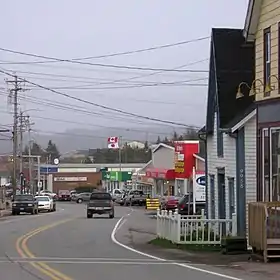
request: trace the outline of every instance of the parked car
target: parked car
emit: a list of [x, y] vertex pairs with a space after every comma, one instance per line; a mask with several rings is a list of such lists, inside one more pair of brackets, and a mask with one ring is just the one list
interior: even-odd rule
[[53, 197], [51, 198], [57, 197], [57, 194], [48, 190], [44, 190], [40, 191], [39, 195], [42, 196], [47, 195]]
[[121, 197], [123, 192], [119, 189], [114, 189], [111, 194], [112, 196], [113, 201], [116, 201], [117, 198]]
[[146, 200], [147, 196], [142, 190], [132, 190], [130, 191], [129, 191], [125, 200], [125, 205], [131, 205], [131, 206], [136, 204], [139, 205], [144, 205], [146, 204]]
[[[193, 215], [193, 198], [192, 193], [189, 198], [189, 194], [186, 194], [179, 200], [178, 205], [178, 213], [182, 215]], [[205, 202], [196, 202], [196, 213], [194, 214], [200, 215], [202, 209], [205, 209]]]
[[35, 197], [38, 203], [38, 211], [47, 211], [49, 212], [56, 211], [56, 204], [54, 200], [49, 196], [45, 195], [40, 195]]
[[31, 194], [18, 194], [14, 196], [12, 200], [12, 215], [18, 215], [22, 212], [27, 213], [33, 214], [31, 215], [38, 214], [38, 203], [34, 196]]
[[58, 195], [58, 200], [61, 201], [71, 201], [70, 191], [68, 190], [59, 190]]
[[179, 200], [181, 198], [174, 196], [164, 196], [163, 198], [162, 196], [161, 202], [161, 206], [160, 204], [161, 209], [171, 211], [175, 210], [178, 206]]
[[75, 199], [76, 203], [88, 202], [90, 199], [91, 193], [87, 192], [83, 192], [85, 193], [81, 193], [75, 196]]
[[114, 202], [113, 202], [111, 194], [106, 192], [93, 192], [90, 197], [90, 199], [87, 205], [87, 218], [92, 218], [94, 214], [100, 214], [98, 215], [104, 214], [108, 214], [110, 219], [114, 218]]
[[123, 192], [119, 197], [118, 195], [115, 201], [115, 203], [116, 203], [122, 206], [124, 205], [126, 197], [127, 197], [128, 192]]

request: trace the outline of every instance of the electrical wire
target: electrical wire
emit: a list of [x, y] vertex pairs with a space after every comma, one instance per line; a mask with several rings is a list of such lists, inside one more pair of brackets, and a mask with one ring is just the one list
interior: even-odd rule
[[[202, 41], [210, 38], [210, 36], [206, 36], [208, 37], [202, 37], [190, 40], [187, 40], [179, 42], [168, 44], [162, 45], [146, 48], [136, 50], [120, 52], [102, 55], [96, 56], [91, 56], [79, 58], [74, 58], [68, 60], [72, 61], [78, 61], [96, 59], [112, 57], [124, 55], [126, 55], [151, 51], [168, 48], [177, 46], [184, 45], [191, 43]], [[52, 63], [57, 62], [59, 61], [50, 60], [48, 61], [41, 61], [25, 62], [21, 62], [16, 64], [29, 64], [33, 63], [35, 64], [48, 63]]]
[[0, 50], [5, 52], [27, 56], [51, 60], [59, 62], [65, 62], [74, 64], [78, 64], [94, 66], [110, 68], [125, 69], [131, 70], [152, 71], [174, 72], [178, 72], [187, 73], [187, 72], [194, 73], [206, 73], [210, 72], [207, 70], [203, 70], [185, 69], [173, 69], [159, 68], [141, 67], [124, 65], [106, 64], [98, 63], [94, 63], [78, 61], [67, 59], [63, 59], [41, 55], [23, 52], [4, 48], [0, 48]]
[[[38, 87], [62, 96], [87, 104], [110, 111], [138, 118], [145, 119], [151, 121], [169, 124], [186, 127], [189, 128], [190, 126], [185, 124], [177, 122], [166, 120], [161, 120], [157, 118], [150, 117], [137, 114], [129, 112], [119, 109], [107, 106], [93, 102], [80, 98], [72, 96], [66, 93], [61, 92], [41, 85], [22, 78], [18, 77], [21, 81]], [[0, 70], [0, 72], [1, 72], [10, 76], [14, 77], [14, 75], [2, 70]], [[191, 127], [195, 127], [193, 126], [191, 126]]]

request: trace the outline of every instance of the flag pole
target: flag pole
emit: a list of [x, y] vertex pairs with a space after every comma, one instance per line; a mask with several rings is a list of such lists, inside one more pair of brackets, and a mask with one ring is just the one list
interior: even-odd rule
[[122, 156], [121, 152], [122, 140], [122, 136], [119, 136], [119, 170], [121, 173], [122, 169]]

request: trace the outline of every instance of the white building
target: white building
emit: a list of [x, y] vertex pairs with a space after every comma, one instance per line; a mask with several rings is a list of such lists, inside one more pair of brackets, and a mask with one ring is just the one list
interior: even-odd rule
[[[237, 232], [239, 236], [246, 236], [247, 232], [247, 206], [249, 202], [256, 201], [256, 111], [253, 97], [246, 93], [244, 98], [236, 99], [236, 93], [239, 84], [243, 81], [249, 84], [253, 81], [253, 74], [254, 68], [253, 59], [254, 46], [244, 46], [244, 39], [242, 35], [242, 30], [234, 29], [213, 29], [212, 34], [211, 47], [210, 70], [207, 111], [206, 132], [207, 154], [206, 158], [207, 202], [207, 213], [209, 218], [216, 219], [231, 219], [233, 213], [236, 213], [237, 221]], [[233, 74], [236, 69], [240, 70]]]

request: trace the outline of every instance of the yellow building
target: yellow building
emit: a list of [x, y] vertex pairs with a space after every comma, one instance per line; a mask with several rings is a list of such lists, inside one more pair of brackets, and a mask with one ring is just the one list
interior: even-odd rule
[[255, 95], [257, 107], [257, 148], [257, 160], [258, 164], [257, 177], [257, 199], [267, 201], [280, 201], [280, 93], [279, 89], [280, 64], [280, 47], [279, 43], [280, 37], [280, 0], [249, 0], [249, 2], [244, 31], [244, 35], [248, 43], [255, 43], [255, 80], [252, 85], [251, 88]]

